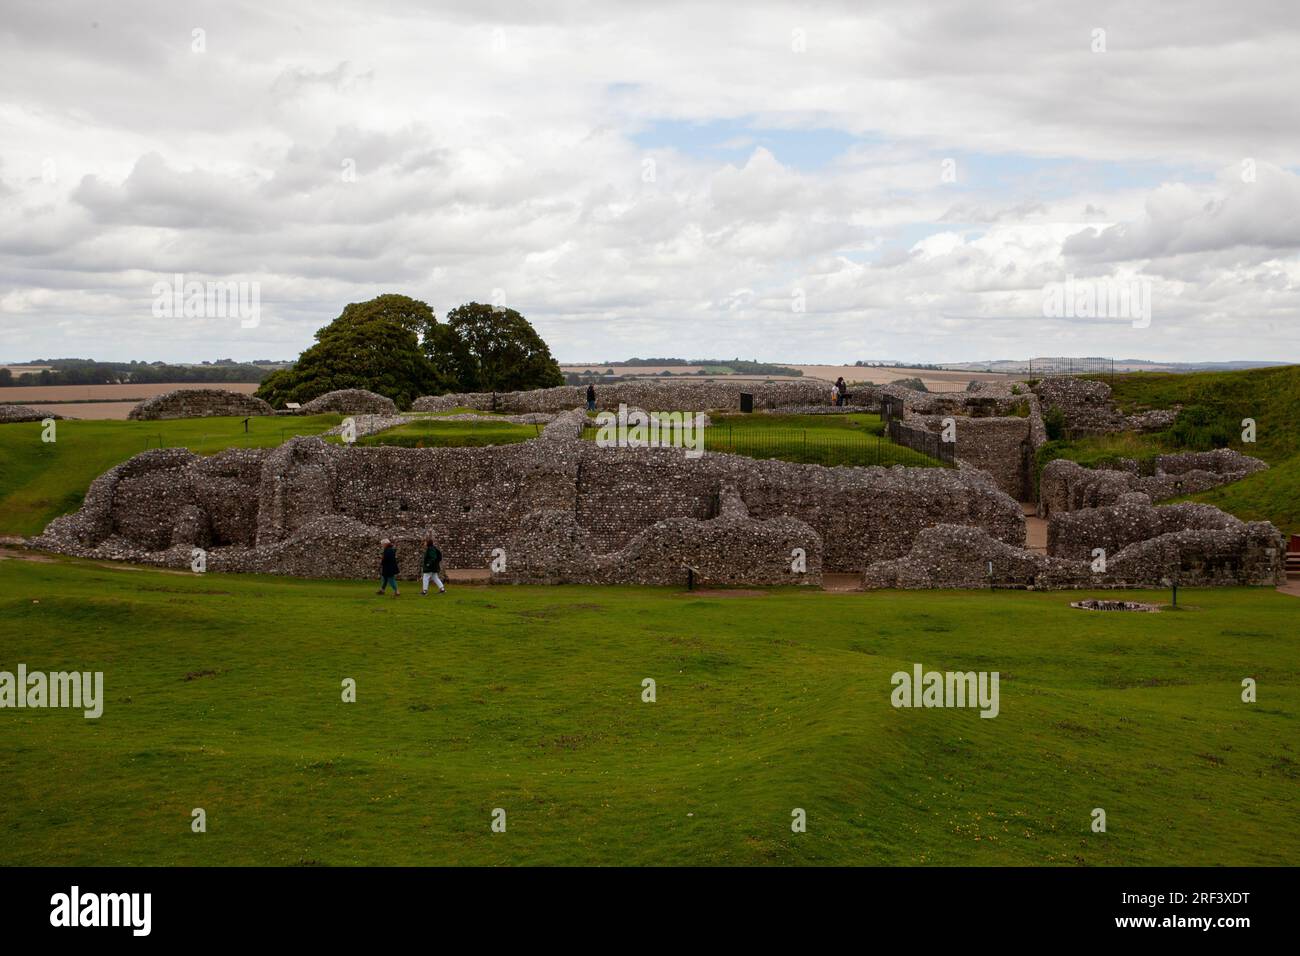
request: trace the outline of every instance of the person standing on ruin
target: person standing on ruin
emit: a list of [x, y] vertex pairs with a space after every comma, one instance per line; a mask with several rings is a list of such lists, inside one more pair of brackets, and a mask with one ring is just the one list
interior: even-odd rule
[[846, 405], [847, 399], [847, 385], [843, 377], [838, 377], [835, 386], [837, 393], [837, 406], [842, 407]]
[[838, 382], [831, 385], [831, 402], [832, 406], [838, 406], [839, 402], [839, 388]]
[[586, 392], [586, 407], [589, 412], [596, 410], [596, 393], [594, 388], [594, 384], [589, 383]]
[[442, 554], [430, 536], [425, 538], [424, 545], [424, 552], [422, 566], [422, 596], [427, 595], [431, 579], [437, 587], [439, 593], [445, 593], [445, 587], [440, 577]]
[[381, 563], [381, 587], [377, 594], [381, 595], [385, 593], [387, 586], [391, 583], [395, 599], [399, 594], [397, 578], [399, 571], [396, 549], [391, 540], [386, 538], [381, 541], [383, 548]]

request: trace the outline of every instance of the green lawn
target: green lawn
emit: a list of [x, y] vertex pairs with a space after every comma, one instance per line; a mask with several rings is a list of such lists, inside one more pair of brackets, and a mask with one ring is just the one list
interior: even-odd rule
[[446, 421], [437, 416], [417, 418], [405, 424], [357, 440], [360, 446], [393, 445], [405, 447], [477, 447], [515, 443], [537, 438], [543, 426], [517, 424], [506, 422], [462, 420]]
[[1286, 534], [1300, 534], [1300, 455], [1273, 465], [1267, 471], [1258, 473], [1236, 482], [1182, 499], [1214, 505], [1244, 520], [1268, 520]]
[[[1112, 387], [1112, 394], [1118, 406], [1127, 413], [1178, 405], [1203, 407], [1221, 416], [1230, 427], [1234, 437], [1229, 446], [1273, 464], [1291, 459], [1300, 453], [1300, 430], [1296, 423], [1300, 408], [1300, 364], [1229, 372], [1173, 373], [1128, 373], [1105, 379]], [[1257, 422], [1257, 441], [1250, 444], [1240, 443], [1240, 421], [1251, 417]]]
[[[736, 454], [749, 457], [826, 465], [887, 466], [898, 464], [916, 467], [943, 467], [942, 462], [894, 443], [884, 436], [884, 426], [880, 416], [870, 413], [843, 414], [728, 414], [711, 416], [711, 424], [705, 431], [704, 450]], [[593, 441], [600, 433], [594, 421], [583, 437]]]
[[228, 417], [155, 421], [57, 421], [56, 442], [43, 443], [41, 422], [0, 424], [0, 535], [31, 535], [39, 533], [52, 518], [78, 509], [92, 481], [112, 467], [149, 448], [186, 447], [199, 454], [212, 454], [230, 447], [261, 447], [278, 445], [291, 436], [317, 434], [341, 423], [342, 417], [335, 414], [308, 416], [251, 417], [246, 435], [242, 418]]
[[[1111, 385], [1115, 402], [1126, 414], [1176, 405], [1197, 409], [1205, 425], [1150, 435], [1111, 435], [1048, 443], [1038, 453], [1039, 470], [1051, 458], [1065, 457], [1090, 467], [1107, 467], [1119, 456], [1142, 460], [1158, 454], [1226, 446], [1269, 463], [1271, 469], [1245, 480], [1182, 499], [1213, 504], [1245, 520], [1269, 520], [1286, 533], [1300, 533], [1300, 426], [1300, 365], [1228, 372], [1177, 373], [1128, 373], [1099, 379]], [[1241, 442], [1241, 422], [1248, 417], [1256, 421], [1256, 442]]]
[[[751, 597], [695, 595], [654, 588], [455, 587], [444, 597], [421, 598], [411, 583], [400, 600], [374, 597], [374, 584], [116, 570], [80, 562], [0, 561], [0, 670], [103, 670], [107, 706], [97, 722], [70, 710], [0, 710], [0, 864], [829, 864], [1292, 865], [1300, 852], [1296, 634], [1300, 600], [1268, 590], [1181, 591], [1184, 610], [1146, 616], [1070, 610], [1071, 593], [953, 592], [838, 594], [784, 590]], [[1000, 671], [1000, 716], [982, 720], [974, 710], [893, 709], [890, 675], [919, 661], [928, 669]], [[1241, 703], [1240, 680], [1258, 679], [1259, 703]], [[1089, 832], [1092, 808], [1106, 809], [1108, 833]], [[190, 833], [191, 809], [206, 810], [208, 833]], [[791, 809], [807, 810], [807, 833], [791, 833]], [[657, 703], [640, 701], [645, 677], [657, 680]], [[490, 814], [505, 808], [508, 831], [491, 833]], [[340, 701], [340, 684], [356, 679], [357, 703]]]

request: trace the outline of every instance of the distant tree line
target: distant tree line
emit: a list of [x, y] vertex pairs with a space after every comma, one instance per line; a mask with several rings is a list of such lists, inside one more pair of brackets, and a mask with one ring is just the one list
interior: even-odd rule
[[86, 385], [182, 383], [259, 383], [281, 363], [235, 363], [231, 360], [197, 365], [176, 365], [159, 362], [103, 362], [81, 359], [59, 359], [27, 363], [50, 367], [16, 374], [9, 368], [0, 368], [0, 387]]
[[891, 361], [874, 361], [858, 360], [854, 362], [854, 367], [869, 367], [902, 368], [940, 371], [943, 370], [941, 366], [930, 363], [914, 363]]

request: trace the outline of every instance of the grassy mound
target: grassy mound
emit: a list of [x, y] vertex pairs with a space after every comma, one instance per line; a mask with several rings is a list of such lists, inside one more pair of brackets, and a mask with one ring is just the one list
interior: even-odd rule
[[[1102, 379], [1111, 385], [1116, 404], [1127, 414], [1179, 405], [1185, 407], [1173, 429], [1154, 435], [1099, 436], [1070, 442], [1050, 442], [1039, 451], [1039, 469], [1052, 458], [1067, 458], [1092, 467], [1104, 467], [1120, 456], [1143, 460], [1162, 453], [1228, 447], [1270, 463], [1270, 470], [1244, 480], [1183, 499], [1213, 504], [1245, 520], [1269, 520], [1286, 533], [1300, 533], [1300, 386], [1300, 365], [1226, 372], [1176, 373], [1130, 373]], [[1242, 443], [1243, 420], [1249, 418], [1256, 422], [1256, 442]]]
[[[1300, 851], [1300, 793], [1295, 742], [1300, 700], [1293, 633], [1298, 599], [1265, 588], [1182, 592], [1182, 613], [1104, 614], [1070, 609], [1084, 593], [952, 592], [837, 594], [780, 590], [754, 597], [692, 595], [654, 588], [452, 587], [446, 596], [423, 598], [408, 584], [399, 600], [374, 597], [374, 584], [114, 569], [81, 562], [0, 560], [0, 618], [5, 624], [4, 668], [103, 670], [106, 705], [98, 721], [69, 710], [5, 710], [0, 745], [0, 865], [596, 864], [1291, 865]], [[974, 709], [893, 709], [891, 675], [920, 662], [928, 669], [1000, 672], [1000, 715], [983, 720]], [[1259, 680], [1259, 704], [1241, 703], [1242, 677]], [[1089, 832], [1092, 808], [1107, 810], [1108, 833]], [[190, 833], [191, 809], [206, 809], [208, 833]], [[791, 833], [791, 810], [807, 810], [807, 833]], [[493, 835], [489, 816], [505, 808], [508, 831]], [[341, 702], [343, 679], [356, 680], [357, 703]], [[657, 702], [640, 701], [645, 677], [657, 681]], [[1168, 595], [1144, 593], [1132, 598], [1161, 604]]]

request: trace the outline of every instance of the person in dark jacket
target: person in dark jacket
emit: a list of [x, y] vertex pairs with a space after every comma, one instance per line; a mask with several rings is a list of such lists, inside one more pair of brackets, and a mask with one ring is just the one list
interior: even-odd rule
[[595, 411], [596, 407], [596, 393], [593, 384], [588, 384], [586, 392], [587, 411]]
[[445, 593], [445, 587], [440, 577], [442, 553], [434, 543], [431, 537], [426, 537], [424, 544], [422, 587], [422, 595], [427, 595], [431, 579], [437, 587], [439, 593]]
[[381, 562], [381, 587], [377, 594], [383, 595], [387, 587], [391, 582], [394, 597], [399, 597], [397, 578], [399, 571], [396, 549], [390, 539], [383, 539], [381, 543], [383, 547]]

